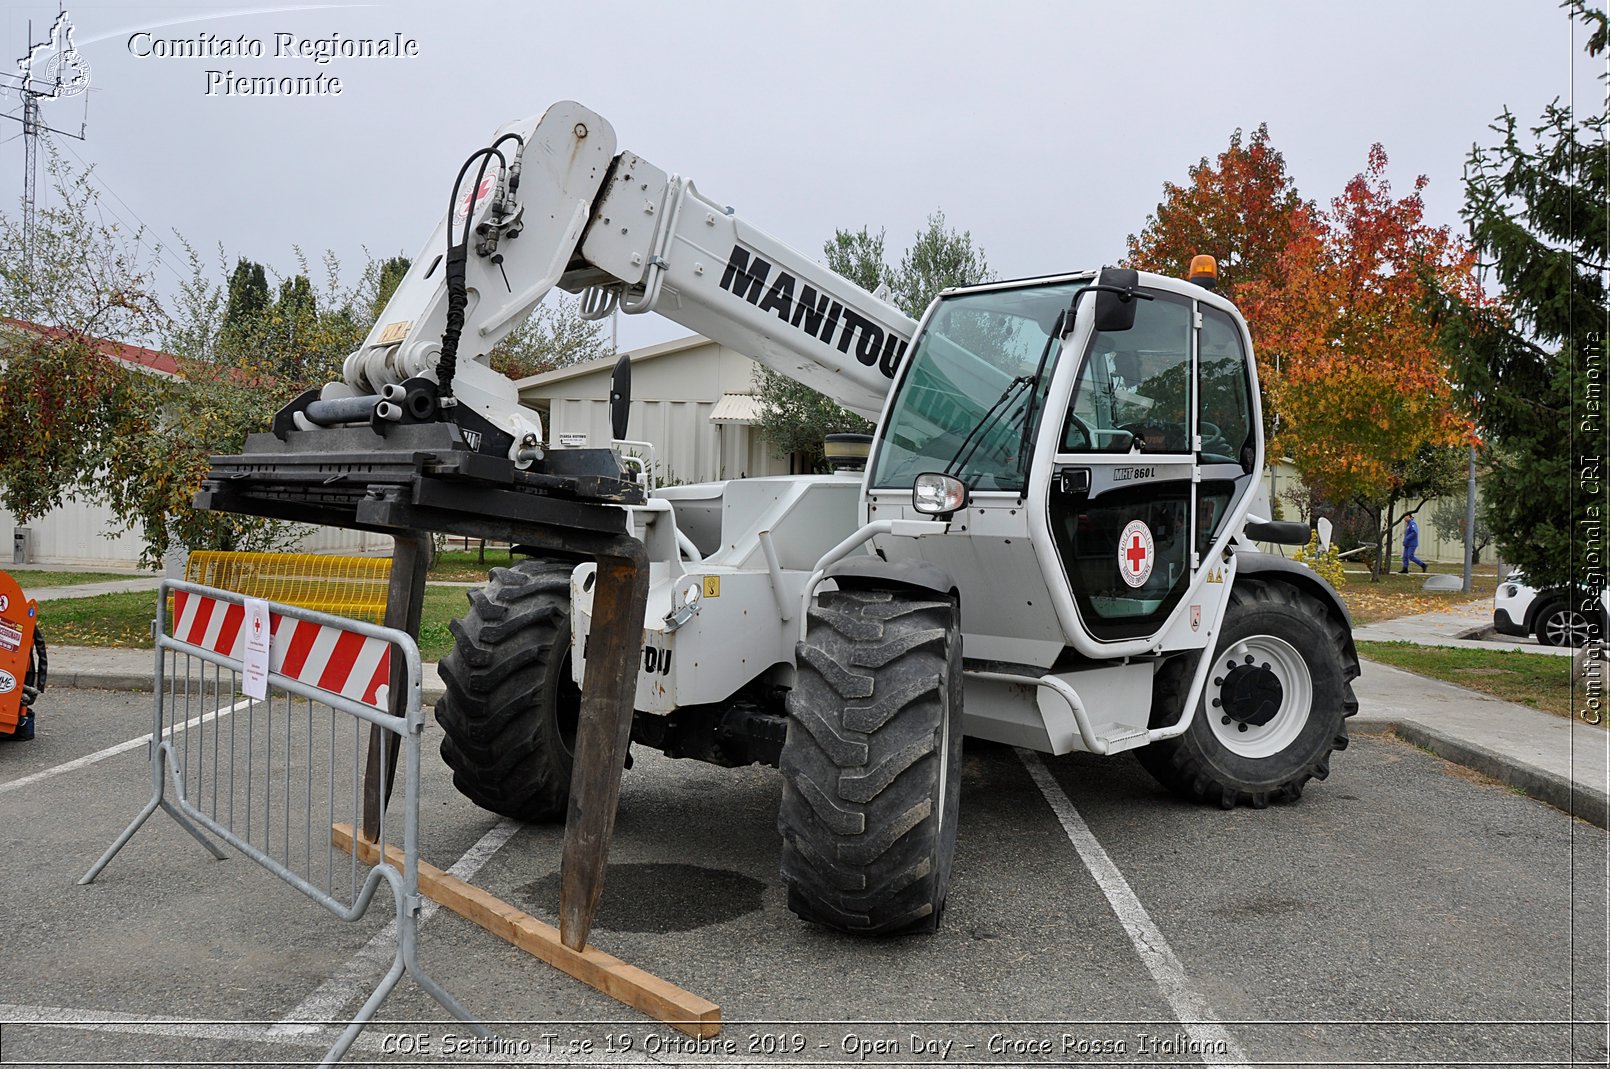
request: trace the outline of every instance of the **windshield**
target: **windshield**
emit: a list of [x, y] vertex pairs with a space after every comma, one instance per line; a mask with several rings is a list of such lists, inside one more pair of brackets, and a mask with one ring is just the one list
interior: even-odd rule
[[[1060, 350], [1060, 340], [1050, 338], [1061, 313], [1069, 309], [1074, 293], [1088, 283], [1077, 281], [943, 297], [917, 342], [899, 392], [881, 429], [870, 485], [874, 488], [908, 489], [918, 473], [948, 471], [976, 490], [1024, 490], [1027, 467], [1023, 454], [1025, 416], [1032, 406], [1033, 422], [1026, 437], [1031, 446], [1044, 409], [1044, 395]], [[1047, 363], [1037, 382], [1030, 383], [1050, 340]]]

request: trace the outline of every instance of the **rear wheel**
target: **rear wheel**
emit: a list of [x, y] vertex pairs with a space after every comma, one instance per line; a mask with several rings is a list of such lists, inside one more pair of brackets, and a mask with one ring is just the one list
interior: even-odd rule
[[452, 622], [455, 648], [439, 665], [446, 692], [434, 712], [445, 733], [440, 749], [458, 790], [478, 806], [523, 822], [563, 820], [567, 810], [581, 692], [571, 679], [570, 573], [574, 565], [563, 561], [526, 560], [507, 568], [493, 569], [488, 587], [470, 594], [471, 611], [461, 620]]
[[798, 679], [788, 698], [789, 726], [780, 761], [784, 787], [778, 827], [783, 836], [782, 871], [790, 909], [801, 917], [852, 934], [883, 935], [936, 930], [945, 905], [956, 838], [962, 737], [961, 643], [955, 602], [918, 591], [840, 590], [822, 594], [810, 612], [807, 635], [798, 652]]
[[[1317, 601], [1288, 584], [1242, 580], [1232, 588], [1226, 618], [1197, 712], [1186, 731], [1175, 738], [1156, 742], [1136, 751], [1137, 758], [1156, 779], [1179, 796], [1232, 808], [1243, 803], [1260, 809], [1272, 802], [1297, 800], [1309, 779], [1328, 777], [1331, 754], [1348, 746], [1346, 719], [1358, 710], [1350, 683], [1358, 674], [1357, 663], [1345, 661], [1346, 636], [1341, 625]], [[1182, 713], [1193, 666], [1183, 658], [1162, 671], [1154, 688], [1152, 727], [1176, 723]]]

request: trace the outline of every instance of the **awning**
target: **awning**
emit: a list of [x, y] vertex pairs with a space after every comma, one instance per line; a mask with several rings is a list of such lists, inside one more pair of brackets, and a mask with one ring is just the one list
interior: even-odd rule
[[760, 421], [762, 412], [759, 398], [751, 394], [723, 394], [715, 406], [709, 418], [712, 424], [757, 425]]

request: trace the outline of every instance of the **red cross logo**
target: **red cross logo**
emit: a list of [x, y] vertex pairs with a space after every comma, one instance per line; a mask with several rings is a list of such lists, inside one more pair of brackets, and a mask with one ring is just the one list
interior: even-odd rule
[[467, 191], [461, 196], [456, 213], [460, 219], [470, 214], [472, 204], [481, 204], [487, 199], [493, 187], [495, 180], [494, 176], [489, 174], [483, 177], [477, 188], [473, 192]]
[[1137, 519], [1129, 522], [1121, 531], [1117, 546], [1118, 563], [1124, 583], [1131, 588], [1139, 588], [1147, 582], [1153, 571], [1153, 555], [1155, 546], [1152, 532], [1145, 522]]
[[1139, 574], [1147, 556], [1147, 551], [1138, 532], [1134, 533], [1129, 547], [1125, 552], [1125, 557], [1134, 573]]

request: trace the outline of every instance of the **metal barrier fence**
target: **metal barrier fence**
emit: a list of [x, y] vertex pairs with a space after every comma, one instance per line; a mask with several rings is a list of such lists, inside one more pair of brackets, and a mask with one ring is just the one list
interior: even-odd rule
[[[453, 1016], [487, 1039], [490, 1034], [419, 967], [416, 957], [419, 845], [419, 785], [423, 721], [420, 656], [413, 640], [401, 631], [255, 599], [198, 584], [166, 580], [157, 599], [151, 798], [137, 817], [79, 882], [91, 883], [152, 814], [162, 808], [218, 859], [226, 857], [207, 833], [260, 864], [344, 921], [363, 917], [382, 882], [390, 885], [395, 903], [398, 947], [392, 966], [324, 1057], [327, 1066], [339, 1060], [406, 972]], [[364, 767], [372, 748], [363, 739], [364, 724], [399, 737], [402, 768], [402, 868], [386, 862], [384, 848], [398, 823], [380, 810], [377, 836], [380, 863], [370, 867], [334, 845], [330, 828], [341, 821], [362, 828]], [[244, 692], [262, 666], [267, 646], [264, 698], [253, 698]], [[379, 756], [380, 783], [390, 782], [386, 744], [372, 747]], [[400, 702], [389, 693], [393, 679], [405, 683]]]

